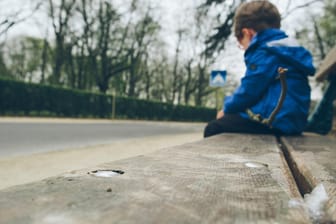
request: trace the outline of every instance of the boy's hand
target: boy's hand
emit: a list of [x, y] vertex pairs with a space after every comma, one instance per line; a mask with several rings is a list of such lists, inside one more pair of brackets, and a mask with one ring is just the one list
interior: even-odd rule
[[216, 118], [217, 119], [219, 119], [223, 117], [224, 116], [224, 112], [225, 111], [221, 110], [219, 111], [218, 112]]

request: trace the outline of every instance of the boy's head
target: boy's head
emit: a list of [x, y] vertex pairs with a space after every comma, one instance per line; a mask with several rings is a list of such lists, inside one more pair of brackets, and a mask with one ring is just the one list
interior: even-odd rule
[[253, 1], [241, 4], [238, 8], [235, 15], [234, 20], [234, 34], [239, 41], [243, 36], [243, 29], [246, 28], [251, 29], [257, 33], [263, 30], [270, 28], [280, 28], [281, 24], [281, 17], [277, 7], [268, 1], [264, 0], [260, 0], [258, 1]]

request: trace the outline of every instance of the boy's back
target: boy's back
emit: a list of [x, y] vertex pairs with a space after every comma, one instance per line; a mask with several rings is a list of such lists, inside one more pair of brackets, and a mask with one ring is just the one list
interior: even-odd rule
[[[209, 123], [205, 130], [205, 137], [224, 132], [237, 132], [283, 134], [300, 134], [303, 130], [306, 124], [310, 101], [310, 89], [307, 76], [314, 74], [315, 70], [312, 64], [312, 58], [309, 52], [287, 36], [284, 32], [280, 30], [280, 15], [275, 6], [267, 1], [256, 1], [245, 3], [240, 6], [236, 13], [234, 31], [238, 41], [246, 51], [244, 55], [246, 70], [245, 76], [241, 79], [241, 84], [232, 95], [225, 98], [223, 110], [219, 114], [218, 119]], [[284, 102], [280, 110], [276, 115], [273, 123], [269, 126], [262, 125], [250, 118], [252, 112], [253, 117], [268, 118], [275, 108], [281, 93], [281, 85], [277, 72], [279, 67], [287, 68], [286, 79], [288, 90]], [[239, 128], [231, 128], [238, 123], [241, 127]], [[251, 111], [248, 115], [247, 110]]]

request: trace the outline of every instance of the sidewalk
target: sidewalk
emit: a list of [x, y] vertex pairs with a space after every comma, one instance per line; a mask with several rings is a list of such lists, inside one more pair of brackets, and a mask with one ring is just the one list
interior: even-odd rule
[[[106, 145], [99, 145], [92, 147], [65, 149], [60, 151], [56, 151], [20, 156], [11, 157], [0, 159], [0, 190], [9, 187], [28, 183], [44, 179], [49, 177], [76, 170], [93, 167], [100, 164], [114, 161], [130, 157], [147, 154], [163, 148], [169, 147], [195, 141], [202, 139], [202, 133], [195, 132], [186, 134], [172, 135], [164, 135], [147, 138], [135, 139], [127, 141], [121, 141]], [[84, 119], [72, 119], [18, 118], [0, 118], [0, 122], [60, 122], [117, 122], [119, 121]], [[183, 123], [175, 123], [171, 125], [183, 125]], [[142, 122], [140, 121], [129, 121], [132, 122]]]

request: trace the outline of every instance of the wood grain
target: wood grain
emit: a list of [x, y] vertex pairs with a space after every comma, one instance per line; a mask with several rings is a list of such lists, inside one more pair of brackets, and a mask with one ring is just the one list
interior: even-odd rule
[[[300, 195], [285, 162], [282, 153], [277, 146], [276, 140], [273, 136], [225, 134], [200, 141], [175, 147], [167, 148], [144, 156], [140, 156], [105, 164], [91, 169], [76, 171], [35, 183], [10, 188], [0, 191], [0, 223], [156, 223], [310, 223], [308, 214], [300, 207], [290, 207], [289, 201], [293, 199], [300, 200]], [[97, 177], [92, 175], [91, 170], [105, 169], [121, 170], [126, 173], [109, 178]]]
[[[336, 140], [330, 136], [323, 136], [311, 134], [306, 134], [299, 137], [283, 137], [281, 140], [286, 148], [296, 170], [293, 172], [298, 172], [299, 178], [304, 178], [304, 180], [298, 180], [298, 182], [303, 181], [308, 185], [304, 191], [308, 191], [313, 189], [319, 184], [323, 184], [324, 187], [328, 195], [329, 199], [326, 205], [324, 221], [326, 223], [336, 223]], [[306, 194], [311, 192], [302, 192]]]

